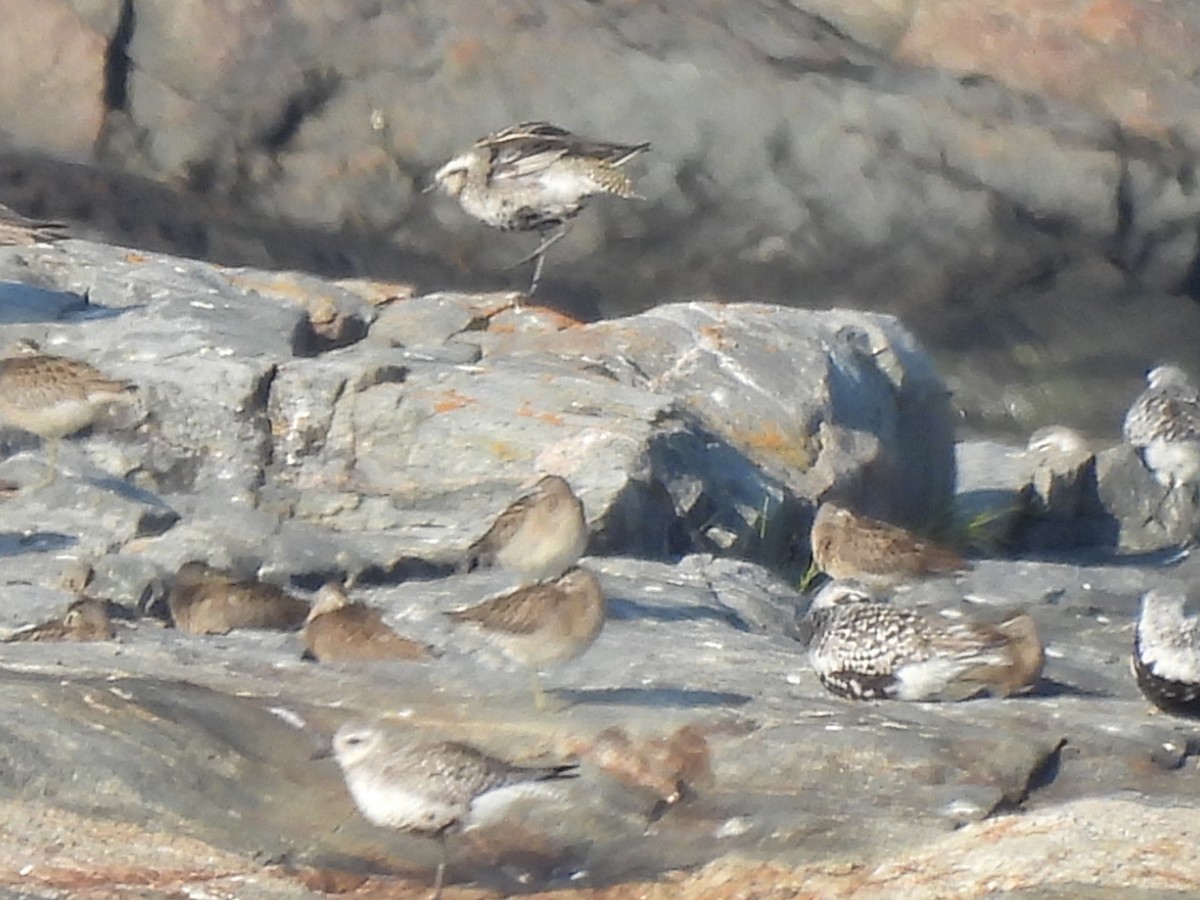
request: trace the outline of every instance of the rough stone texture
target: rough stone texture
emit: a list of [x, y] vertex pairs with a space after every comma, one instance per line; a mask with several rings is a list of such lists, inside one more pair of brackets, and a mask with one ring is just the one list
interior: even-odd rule
[[[113, 430], [80, 443], [103, 471], [131, 478], [121, 489], [149, 507], [136, 532], [139, 553], [171, 570], [190, 558], [206, 558], [219, 568], [251, 556], [264, 571], [301, 575], [425, 572], [450, 565], [536, 471], [556, 471], [574, 480], [590, 513], [596, 551], [666, 557], [697, 550], [725, 552], [803, 570], [812, 503], [833, 489], [899, 521], [926, 522], [949, 507], [954, 477], [951, 418], [944, 387], [924, 352], [891, 317], [840, 311], [820, 313], [756, 305], [680, 304], [615, 321], [583, 326], [549, 312], [514, 310], [511, 296], [448, 294], [396, 300], [380, 311], [359, 293], [309, 276], [287, 277], [117, 252], [82, 243], [9, 255], [9, 273], [43, 285], [10, 337], [28, 336], [144, 386], [136, 432]], [[85, 488], [66, 482], [29, 500], [31, 515], [69, 535], [70, 500]], [[64, 307], [56, 298], [87, 285], [87, 304]], [[180, 515], [184, 520], [160, 541], [153, 536]], [[320, 326], [339, 320], [335, 341]], [[13, 446], [31, 446], [32, 438], [17, 435]]]
[[[821, 308], [850, 306], [900, 314], [939, 359], [970, 424], [1027, 428], [1065, 418], [1098, 435], [1113, 428], [1144, 369], [1164, 357], [1199, 368], [1196, 257], [1199, 199], [1191, 183], [1199, 93], [1191, 73], [1200, 17], [1186, 0], [1085, 4], [1065, 2], [737, 2], [605, 4], [535, 0], [495, 7], [459, 0], [389, 5], [367, 0], [336, 4], [83, 0], [15, 0], [0, 90], [4, 143], [33, 152], [0, 163], [0, 198], [27, 212], [65, 216], [128, 243], [242, 264], [273, 264], [418, 282], [425, 289], [523, 287], [529, 272], [504, 270], [532, 245], [475, 223], [448, 200], [419, 193], [438, 164], [483, 133], [525, 118], [550, 118], [586, 134], [655, 144], [639, 167], [643, 203], [595, 203], [549, 258], [543, 300], [582, 316], [623, 314], [670, 300], [716, 294]], [[48, 162], [36, 153], [97, 162], [103, 171]]]
[[[944, 389], [912, 337], [887, 316], [697, 303], [666, 306], [630, 319], [583, 325], [542, 309], [513, 309], [511, 296], [447, 293], [398, 299], [389, 287], [233, 269], [71, 243], [0, 254], [0, 276], [28, 283], [5, 337], [31, 336], [143, 386], [139, 408], [65, 444], [55, 486], [0, 498], [0, 627], [10, 629], [57, 614], [70, 599], [59, 579], [77, 557], [96, 564], [91, 592], [118, 605], [116, 642], [0, 645], [0, 890], [32, 897], [178, 896], [181, 892], [267, 900], [355, 890], [358, 896], [411, 896], [424, 890], [438, 851], [430, 841], [375, 829], [356, 814], [335, 764], [309, 757], [348, 718], [382, 715], [519, 760], [558, 759], [615, 726], [644, 748], [689, 725], [714, 776], [652, 822], [652, 799], [594, 761], [548, 796], [525, 799], [450, 840], [451, 881], [476, 883], [475, 897], [548, 887], [562, 896], [733, 896], [806, 878], [876, 897], [898, 884], [919, 892], [985, 885], [1006, 845], [1006, 888], [1160, 888], [1195, 868], [1164, 835], [1163, 807], [1194, 818], [1196, 727], [1149, 711], [1127, 669], [1138, 592], [1192, 583], [1200, 563], [978, 561], [967, 575], [920, 584], [895, 600], [950, 616], [995, 616], [1016, 605], [1028, 608], [1047, 643], [1046, 681], [1033, 696], [955, 704], [848, 703], [826, 693], [809, 670], [800, 641], [806, 598], [754, 559], [785, 569], [803, 564], [812, 492], [838, 488], [918, 519], [950, 498], [954, 470]], [[512, 586], [503, 571], [447, 576], [453, 560], [536, 469], [563, 471], [581, 488], [594, 531], [588, 559], [609, 598], [607, 627], [583, 657], [546, 675], [565, 711], [535, 712], [526, 673], [444, 614]], [[431, 645], [439, 654], [422, 662], [324, 665], [302, 661], [300, 634], [251, 631], [195, 638], [154, 619], [169, 571], [195, 557], [311, 593], [329, 575], [357, 577], [352, 597], [376, 605], [396, 632]], [[1145, 868], [1112, 870], [1108, 847], [1071, 849], [1072, 866], [1059, 871], [1020, 851], [1041, 830], [1112, 836], [1113, 812], [1148, 825], [1119, 848]], [[960, 448], [968, 497], [985, 489], [978, 475], [1029, 466], [1003, 447]], [[41, 475], [40, 447], [8, 431], [0, 475], [26, 484]], [[953, 870], [930, 847], [964, 862]], [[89, 303], [63, 302], [86, 287]]]
[[964, 520], [989, 517], [981, 531], [996, 544], [1017, 552], [1049, 553], [1100, 548], [1129, 554], [1148, 553], [1187, 546], [1200, 531], [1200, 503], [1186, 486], [1169, 492], [1158, 482], [1129, 445], [1119, 443], [1094, 453], [1089, 450], [1014, 451], [988, 441], [960, 443], [957, 454], [962, 491], [957, 504]]

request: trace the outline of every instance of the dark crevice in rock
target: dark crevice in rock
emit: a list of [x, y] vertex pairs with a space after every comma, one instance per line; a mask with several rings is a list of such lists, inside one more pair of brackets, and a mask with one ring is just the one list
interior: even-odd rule
[[367, 337], [369, 330], [369, 324], [358, 315], [338, 315], [334, 321], [317, 327], [307, 316], [299, 325], [293, 335], [292, 348], [294, 355], [301, 358], [312, 358], [327, 352], [355, 344]]
[[110, 40], [105, 54], [103, 96], [104, 105], [107, 110], [123, 110], [127, 108], [128, 98], [128, 82], [131, 66], [128, 50], [134, 34], [136, 17], [133, 0], [123, 0], [117, 26]]
[[993, 813], [1017, 810], [1034, 792], [1048, 787], [1054, 783], [1060, 772], [1062, 750], [1068, 745], [1067, 738], [1061, 738], [1056, 744], [1047, 747], [1047, 751], [1030, 770], [1024, 785], [1018, 793], [1007, 792], [994, 809]]
[[304, 73], [302, 86], [284, 105], [279, 118], [261, 139], [262, 146], [270, 153], [284, 149], [298, 132], [306, 118], [319, 111], [336, 95], [340, 80], [335, 73], [309, 71]]

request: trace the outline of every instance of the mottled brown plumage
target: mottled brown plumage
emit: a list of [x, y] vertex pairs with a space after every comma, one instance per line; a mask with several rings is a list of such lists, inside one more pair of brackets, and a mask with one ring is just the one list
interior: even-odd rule
[[63, 616], [22, 629], [5, 638], [3, 642], [25, 642], [64, 641], [81, 642], [107, 640], [113, 638], [115, 633], [108, 614], [107, 603], [100, 599], [82, 598], [71, 603]]
[[309, 655], [321, 662], [412, 661], [429, 657], [430, 649], [421, 643], [401, 636], [387, 625], [379, 611], [362, 603], [350, 601], [341, 587], [331, 583], [323, 587], [307, 618], [303, 634]]
[[486, 533], [469, 548], [459, 570], [468, 571], [497, 564], [517, 574], [525, 581], [537, 581], [557, 577], [577, 562], [586, 548], [588, 532], [582, 504], [567, 482], [559, 476], [549, 475], [539, 480], [532, 491], [514, 502], [500, 514]]
[[476, 627], [487, 640], [516, 662], [534, 671], [534, 704], [541, 708], [544, 702], [537, 676], [538, 669], [579, 656], [596, 640], [605, 622], [605, 600], [598, 580], [590, 571], [575, 567], [554, 581], [525, 586], [465, 609], [453, 611], [447, 614], [454, 621]]
[[434, 183], [455, 199], [468, 214], [494, 228], [509, 231], [537, 231], [542, 239], [537, 249], [523, 261], [537, 259], [530, 292], [532, 296], [540, 280], [545, 253], [565, 232], [565, 224], [582, 210], [589, 196], [606, 193], [625, 198], [637, 197], [632, 181], [619, 167], [649, 148], [649, 143], [623, 144], [583, 139], [562, 128], [545, 122], [524, 122], [479, 139], [470, 149], [456, 156], [437, 171]]
[[659, 737], [632, 738], [622, 726], [612, 726], [601, 731], [590, 740], [576, 738], [568, 741], [567, 750], [588, 760], [607, 774], [636, 791], [649, 793], [656, 802], [650, 817], [655, 820], [669, 807], [679, 802], [696, 788], [712, 785], [713, 781], [711, 754], [704, 727], [692, 724], [680, 727], [670, 734]]
[[39, 436], [49, 444], [49, 472], [47, 482], [53, 481], [57, 473], [57, 455], [60, 440], [92, 424], [109, 405], [127, 399], [136, 388], [132, 383], [110, 378], [89, 364], [80, 360], [37, 353], [0, 358], [0, 421]]
[[818, 510], [811, 531], [812, 552], [817, 568], [831, 577], [840, 580], [854, 580], [877, 586], [888, 586], [930, 575], [961, 571], [967, 567], [961, 555], [952, 549], [921, 538], [906, 529], [854, 513], [848, 509], [826, 502]]
[[60, 223], [31, 219], [17, 213], [6, 206], [0, 204], [0, 246], [29, 246], [56, 241], [65, 237], [65, 226]]
[[289, 630], [297, 628], [303, 623], [309, 611], [309, 604], [272, 584], [257, 581], [237, 580], [201, 562], [193, 561], [184, 565], [177, 574], [168, 597], [168, 604], [175, 627], [190, 634], [223, 634], [235, 629], [252, 628]]

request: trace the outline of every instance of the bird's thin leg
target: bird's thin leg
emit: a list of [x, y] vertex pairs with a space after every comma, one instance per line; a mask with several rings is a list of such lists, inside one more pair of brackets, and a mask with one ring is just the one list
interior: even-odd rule
[[540, 281], [545, 255], [549, 248], [563, 238], [567, 232], [567, 224], [558, 227], [552, 235], [541, 240], [537, 248], [532, 252], [511, 265], [510, 268], [518, 267], [532, 260], [536, 260], [532, 283], [527, 295], [533, 296]]
[[28, 490], [39, 490], [49, 486], [55, 482], [58, 473], [57, 469], [59, 446], [62, 439], [56, 438], [46, 438], [48, 453], [47, 470], [43, 479], [34, 484], [29, 486]]
[[441, 900], [447, 860], [446, 834], [443, 832], [438, 834], [437, 838], [439, 849], [439, 859], [435, 874], [433, 890], [430, 900]]
[[544, 251], [537, 255], [536, 262], [531, 283], [527, 293], [530, 298], [534, 295], [539, 284], [544, 263], [545, 257]]
[[536, 669], [532, 673], [532, 683], [534, 706], [537, 711], [544, 712], [547, 708], [547, 699], [540, 682], [540, 674]]

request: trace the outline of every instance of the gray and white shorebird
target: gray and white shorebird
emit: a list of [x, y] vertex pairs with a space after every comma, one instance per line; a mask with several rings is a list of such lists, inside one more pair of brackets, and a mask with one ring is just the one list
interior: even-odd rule
[[310, 608], [307, 602], [290, 594], [278, 586], [261, 581], [235, 578], [200, 561], [191, 561], [181, 567], [174, 578], [167, 601], [173, 623], [177, 629], [192, 634], [224, 634], [236, 629], [267, 629], [290, 630], [299, 628], [308, 615]]
[[957, 551], [918, 536], [904, 528], [863, 515], [831, 502], [825, 502], [819, 507], [812, 526], [810, 540], [814, 563], [818, 569], [836, 580], [852, 580], [879, 587], [886, 587], [932, 575], [953, 573], [965, 569], [968, 565]]
[[50, 243], [65, 237], [65, 226], [60, 223], [27, 218], [0, 203], [0, 246], [33, 246], [39, 244]]
[[1160, 365], [1146, 373], [1147, 387], [1134, 401], [1124, 418], [1123, 433], [1125, 440], [1137, 450], [1147, 468], [1152, 472], [1156, 480], [1170, 491], [1185, 486], [1194, 493], [1200, 482], [1200, 392], [1183, 369], [1173, 365]]
[[455, 622], [475, 626], [485, 639], [519, 664], [532, 670], [535, 708], [542, 709], [546, 706], [538, 675], [543, 668], [578, 657], [593, 644], [603, 627], [606, 616], [606, 603], [599, 581], [593, 573], [574, 566], [555, 580], [521, 587], [468, 608], [446, 613]]
[[108, 407], [115, 403], [129, 401], [137, 386], [129, 382], [110, 378], [88, 363], [80, 360], [39, 353], [32, 344], [22, 344], [20, 354], [0, 359], [0, 421], [37, 435], [49, 445], [48, 473], [42, 487], [56, 479], [59, 443], [62, 439], [93, 424]]
[[341, 586], [330, 582], [320, 589], [306, 620], [303, 633], [308, 655], [321, 662], [413, 661], [428, 658], [431, 654], [430, 648], [417, 641], [401, 636], [386, 624], [380, 611], [363, 603], [350, 600]]
[[576, 776], [577, 765], [519, 766], [487, 754], [465, 743], [425, 740], [375, 724], [350, 723], [340, 727], [333, 738], [332, 751], [358, 809], [367, 820], [378, 826], [424, 835], [438, 839], [441, 854], [435, 877], [434, 898], [440, 897], [446, 866], [446, 835], [462, 827], [481, 798], [500, 790]]
[[1022, 612], [996, 624], [946, 620], [872, 599], [868, 593], [853, 585], [835, 582], [825, 585], [813, 600], [809, 615], [813, 631], [808, 651], [809, 662], [823, 685], [834, 694], [851, 699], [892, 699], [912, 701], [961, 700], [981, 694], [1004, 697], [1030, 689], [1040, 676], [1044, 663], [1044, 650], [1032, 618]]
[[566, 480], [556, 475], [541, 477], [530, 492], [517, 499], [498, 516], [485, 534], [471, 545], [459, 567], [459, 571], [468, 572], [478, 568], [498, 565], [522, 578], [526, 583], [556, 578], [577, 562], [586, 548], [588, 530], [583, 505]]
[[1158, 708], [1170, 713], [1195, 717], [1200, 715], [1200, 618], [1184, 615], [1185, 596], [1179, 592], [1155, 589], [1143, 595], [1136, 627], [1132, 660], [1132, 667], [1139, 687], [1145, 697]]
[[547, 250], [565, 234], [567, 223], [580, 213], [591, 195], [608, 194], [623, 198], [637, 198], [632, 180], [620, 167], [651, 147], [649, 143], [625, 144], [580, 138], [565, 129], [546, 122], [531, 121], [518, 124], [478, 139], [470, 148], [454, 157], [436, 172], [433, 184], [458, 202], [466, 213], [490, 226], [505, 231], [535, 231], [541, 240], [535, 251], [516, 264], [536, 260], [529, 295], [537, 291]]

